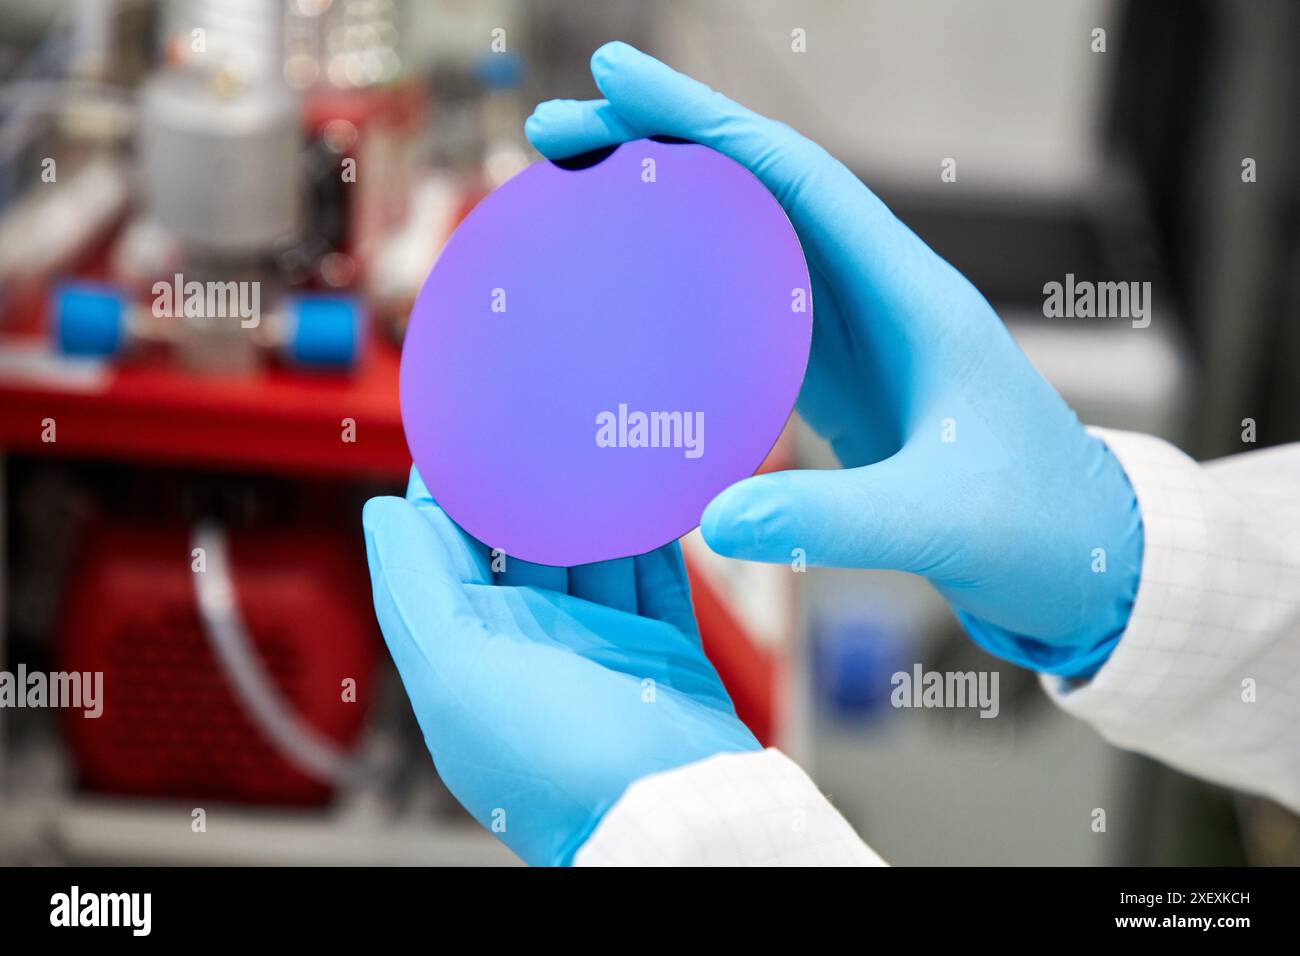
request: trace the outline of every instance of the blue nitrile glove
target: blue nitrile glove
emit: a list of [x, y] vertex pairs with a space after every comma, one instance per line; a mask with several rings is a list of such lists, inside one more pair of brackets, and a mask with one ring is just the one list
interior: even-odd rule
[[565, 569], [532, 565], [507, 557], [505, 571], [493, 573], [489, 549], [461, 531], [436, 504], [413, 469], [406, 499], [379, 497], [365, 504], [363, 522], [377, 616], [440, 776], [467, 810], [529, 864], [567, 865], [611, 805], [636, 779], [722, 753], [762, 749], [738, 718], [720, 679], [702, 651], [680, 550], [676, 543], [639, 557]]
[[915, 236], [842, 163], [783, 124], [759, 116], [624, 43], [610, 43], [597, 50], [590, 62], [595, 82], [607, 100], [543, 102], [525, 124], [526, 134], [540, 153], [556, 159], [644, 136], [665, 135], [707, 144], [749, 168], [783, 205], [800, 237], [813, 275], [814, 331], [809, 369], [797, 409], [831, 444], [846, 470], [784, 472], [753, 477], [722, 492], [703, 514], [702, 531], [709, 545], [724, 555], [771, 562], [788, 562], [798, 547], [814, 565], [904, 570], [923, 575], [949, 600], [974, 640], [994, 654], [1045, 672], [1086, 677], [1102, 664], [1126, 625], [1136, 592], [1142, 549], [1141, 521], [1133, 491], [1120, 465], [1102, 442], [1086, 433], [1069, 407], [1033, 368], [977, 289]]

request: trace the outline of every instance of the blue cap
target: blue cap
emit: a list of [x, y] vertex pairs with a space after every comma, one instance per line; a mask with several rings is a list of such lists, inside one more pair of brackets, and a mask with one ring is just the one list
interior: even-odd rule
[[127, 304], [121, 291], [109, 285], [79, 282], [68, 282], [59, 285], [54, 292], [52, 332], [55, 346], [60, 353], [67, 355], [110, 357], [119, 353], [126, 345], [126, 326]]
[[337, 295], [302, 295], [289, 300], [288, 307], [292, 328], [287, 346], [287, 355], [291, 361], [304, 366], [320, 368], [349, 368], [355, 365], [359, 358], [362, 340], [362, 308], [354, 297]]

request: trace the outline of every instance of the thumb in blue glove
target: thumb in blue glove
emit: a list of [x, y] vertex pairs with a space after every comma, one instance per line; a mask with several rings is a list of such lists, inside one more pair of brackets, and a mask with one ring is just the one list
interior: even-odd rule
[[762, 749], [738, 716], [700, 645], [680, 549], [674, 544], [635, 558], [570, 568], [542, 567], [507, 558], [505, 572], [493, 572], [488, 548], [462, 532], [436, 504], [413, 469], [406, 498], [376, 498], [365, 504], [363, 523], [377, 617], [441, 778], [473, 816], [530, 864], [566, 865], [613, 803], [635, 780], [722, 753]]
[[723, 492], [706, 510], [701, 523], [705, 540], [721, 554], [770, 562], [787, 562], [798, 547], [812, 565], [906, 570], [927, 577], [954, 607], [974, 641], [1007, 659], [1047, 672], [1085, 677], [1103, 663], [1126, 625], [1137, 588], [1143, 535], [1135, 496], [1119, 463], [1033, 368], [978, 290], [906, 228], [844, 165], [785, 125], [763, 118], [624, 43], [610, 43], [595, 52], [590, 66], [604, 100], [543, 102], [526, 123], [526, 134], [541, 153], [555, 159], [650, 135], [668, 135], [709, 145], [750, 169], [783, 205], [804, 245], [813, 279], [814, 333], [808, 374], [797, 407], [804, 418], [829, 441], [846, 470], [785, 472], [754, 477]]

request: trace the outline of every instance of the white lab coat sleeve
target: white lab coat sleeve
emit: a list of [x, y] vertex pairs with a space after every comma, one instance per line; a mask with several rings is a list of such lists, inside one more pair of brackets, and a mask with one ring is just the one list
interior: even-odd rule
[[839, 866], [886, 865], [858, 836], [799, 766], [774, 748], [759, 752], [719, 754], [675, 769], [646, 776], [633, 783], [607, 813], [574, 857], [575, 866], [756, 866], [760, 865]]
[[1144, 435], [1098, 430], [1124, 468], [1135, 490], [1144, 526], [1144, 550], [1140, 580], [1129, 624], [1108, 661], [1086, 684], [1043, 675], [1046, 692], [1065, 710], [1090, 722], [1113, 744], [1154, 757], [1186, 772], [1248, 792], [1267, 796], [1300, 811], [1300, 444], [1255, 451], [1200, 465], [1163, 441]]

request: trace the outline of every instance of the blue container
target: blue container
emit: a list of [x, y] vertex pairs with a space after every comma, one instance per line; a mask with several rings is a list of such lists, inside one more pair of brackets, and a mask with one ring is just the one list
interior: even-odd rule
[[813, 630], [813, 677], [816, 696], [829, 710], [842, 717], [865, 717], [888, 710], [892, 676], [896, 671], [911, 667], [906, 661], [905, 643], [893, 621], [870, 617], [831, 615], [816, 621]]

